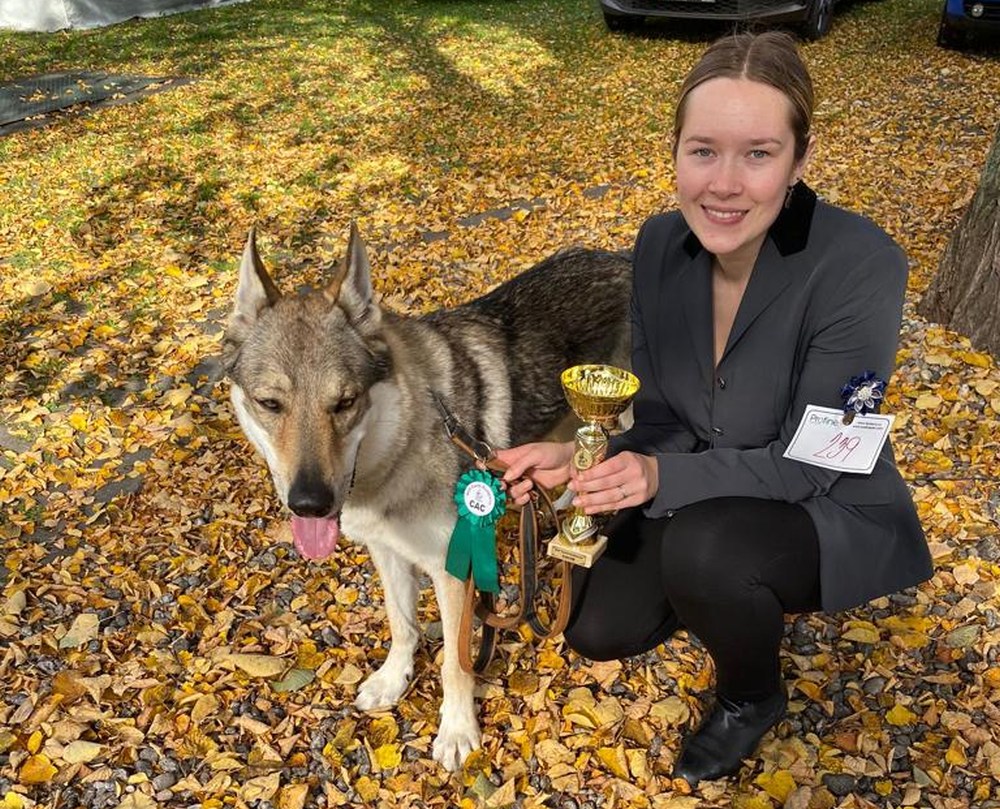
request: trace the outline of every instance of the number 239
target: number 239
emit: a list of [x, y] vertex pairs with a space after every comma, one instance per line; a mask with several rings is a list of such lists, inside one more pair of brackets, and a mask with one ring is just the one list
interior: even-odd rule
[[838, 432], [825, 446], [813, 453], [814, 457], [832, 460], [841, 457], [845, 459], [850, 456], [851, 452], [861, 443], [861, 436], [844, 436], [843, 432]]

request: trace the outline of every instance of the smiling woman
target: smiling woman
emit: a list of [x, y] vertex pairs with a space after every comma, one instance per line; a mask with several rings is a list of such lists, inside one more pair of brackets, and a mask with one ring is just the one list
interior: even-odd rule
[[[692, 783], [734, 774], [785, 712], [787, 697], [778, 660], [785, 614], [843, 609], [929, 578], [932, 562], [917, 515], [886, 440], [871, 445], [862, 475], [845, 463], [861, 442], [842, 438], [852, 401], [864, 398], [874, 412], [893, 367], [907, 275], [906, 257], [887, 235], [869, 220], [821, 202], [801, 180], [811, 154], [812, 82], [790, 35], [771, 32], [728, 36], [713, 44], [684, 80], [675, 114], [674, 147], [679, 211], [651, 216], [640, 229], [633, 257], [632, 370], [641, 381], [631, 430], [611, 439], [608, 459], [570, 477], [571, 444], [535, 443], [498, 452], [515, 503], [527, 497], [532, 479], [516, 483], [526, 472], [546, 486], [567, 483], [576, 494], [573, 504], [589, 514], [610, 513], [607, 552], [589, 569], [578, 568], [573, 582], [574, 606], [565, 634], [569, 646], [597, 661], [639, 655], [671, 637], [682, 626], [701, 639], [715, 663], [717, 702], [677, 756], [673, 774]], [[821, 452], [804, 456], [792, 446], [804, 434], [816, 439]]]

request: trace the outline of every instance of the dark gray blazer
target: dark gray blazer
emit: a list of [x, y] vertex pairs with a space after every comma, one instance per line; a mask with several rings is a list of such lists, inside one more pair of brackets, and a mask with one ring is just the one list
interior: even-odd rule
[[634, 402], [634, 427], [612, 441], [611, 452], [629, 449], [657, 456], [660, 488], [644, 514], [658, 518], [693, 502], [724, 496], [746, 496], [800, 503], [812, 517], [819, 536], [822, 604], [825, 610], [841, 610], [928, 579], [932, 571], [930, 553], [910, 495], [896, 467], [888, 441], [871, 475], [845, 474], [782, 458], [807, 404], [842, 408], [841, 389], [851, 378], [871, 370], [888, 381], [893, 370], [908, 267], [903, 251], [871, 221], [820, 201], [800, 182], [763, 244], [718, 368], [714, 368], [711, 259], [678, 212], [654, 216], [642, 226], [635, 248], [632, 306], [633, 369], [643, 384]]

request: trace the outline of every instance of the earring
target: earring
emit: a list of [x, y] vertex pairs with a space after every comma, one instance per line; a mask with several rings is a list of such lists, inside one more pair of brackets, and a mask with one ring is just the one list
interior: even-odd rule
[[786, 210], [790, 207], [791, 201], [792, 196], [794, 191], [795, 185], [798, 181], [796, 179], [796, 183], [794, 183], [787, 188], [783, 206]]

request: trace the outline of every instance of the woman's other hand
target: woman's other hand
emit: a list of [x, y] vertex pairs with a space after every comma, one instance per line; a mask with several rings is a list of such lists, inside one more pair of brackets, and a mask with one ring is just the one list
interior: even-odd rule
[[652, 499], [658, 489], [658, 466], [655, 458], [626, 450], [574, 476], [569, 487], [578, 493], [572, 504], [584, 509], [587, 514], [610, 512], [642, 504]]
[[570, 477], [570, 465], [573, 449], [573, 443], [536, 442], [496, 451], [496, 458], [508, 466], [503, 476], [503, 480], [507, 485], [508, 498], [520, 505], [526, 503], [534, 481], [547, 488], [552, 488], [566, 483]]

